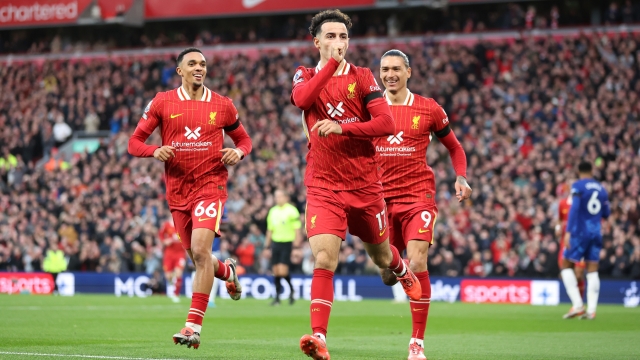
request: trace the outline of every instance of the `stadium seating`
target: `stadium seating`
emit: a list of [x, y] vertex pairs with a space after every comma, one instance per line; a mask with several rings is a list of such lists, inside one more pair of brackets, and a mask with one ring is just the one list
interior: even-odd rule
[[[640, 35], [533, 39], [509, 43], [480, 43], [470, 46], [428, 43], [406, 47], [414, 72], [409, 84], [411, 91], [433, 97], [444, 107], [468, 157], [470, 183], [474, 190], [472, 199], [459, 205], [451, 194], [454, 178], [446, 149], [435, 142], [429, 149], [428, 159], [437, 177], [439, 210], [435, 244], [430, 248], [430, 271], [432, 275], [461, 276], [472, 258], [480, 259], [483, 269], [472, 273], [484, 276], [511, 276], [556, 277], [558, 242], [554, 231], [557, 201], [575, 176], [575, 164], [583, 158], [595, 161], [596, 176], [606, 184], [612, 200], [612, 215], [604, 227], [604, 248], [601, 255], [602, 276], [640, 278], [640, 100]], [[131, 158], [127, 153], [127, 141], [144, 107], [155, 93], [179, 85], [172, 61], [164, 57], [134, 59], [127, 57], [87, 61], [48, 60], [43, 63], [13, 64], [0, 68], [0, 271], [39, 271], [44, 248], [60, 245], [69, 258], [69, 270], [113, 272], [144, 271], [151, 273], [161, 266], [161, 245], [156, 234], [160, 222], [169, 216], [163, 193], [163, 167], [158, 161]], [[230, 173], [227, 229], [222, 239], [221, 253], [232, 255], [245, 237], [256, 244], [255, 266], [247, 271], [268, 272], [268, 252], [262, 249], [266, 212], [273, 203], [273, 190], [284, 186], [300, 210], [304, 211], [305, 191], [302, 180], [305, 168], [306, 139], [302, 129], [299, 110], [289, 103], [292, 72], [298, 64], [314, 65], [317, 58], [313, 50], [284, 55], [267, 53], [256, 59], [240, 55], [224, 61], [213, 61], [206, 85], [234, 100], [246, 129], [252, 137], [254, 152]], [[79, 153], [67, 160], [54, 150], [69, 137], [68, 131], [92, 133], [102, 129], [111, 133], [95, 152]], [[338, 273], [375, 272], [359, 239], [350, 237], [344, 245]], [[377, 48], [353, 47], [347, 57], [358, 65], [376, 68], [382, 51]], [[307, 245], [293, 252], [295, 272], [309, 272], [314, 263]], [[156, 133], [149, 142], [160, 143]]]

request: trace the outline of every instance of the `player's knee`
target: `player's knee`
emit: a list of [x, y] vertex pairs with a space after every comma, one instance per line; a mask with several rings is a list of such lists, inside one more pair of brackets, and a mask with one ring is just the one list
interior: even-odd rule
[[201, 248], [192, 247], [193, 259], [194, 264], [195, 263], [196, 267], [203, 267], [207, 265], [212, 263], [212, 257], [210, 253], [210, 249]]
[[334, 272], [337, 267], [338, 260], [337, 256], [331, 256], [327, 251], [321, 251], [317, 253], [316, 259], [315, 268], [326, 269]]

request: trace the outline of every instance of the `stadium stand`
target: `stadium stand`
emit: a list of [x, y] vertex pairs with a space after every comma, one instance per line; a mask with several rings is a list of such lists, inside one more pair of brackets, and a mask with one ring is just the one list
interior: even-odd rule
[[[430, 272], [434, 275], [526, 276], [557, 277], [557, 240], [554, 234], [556, 203], [574, 176], [574, 166], [582, 156], [595, 162], [597, 178], [608, 187], [614, 212], [604, 228], [604, 248], [601, 255], [601, 275], [620, 278], [640, 278], [640, 101], [640, 34], [636, 33], [546, 36], [509, 42], [447, 43], [425, 39], [411, 45], [355, 43], [347, 56], [352, 63], [376, 69], [381, 51], [399, 45], [410, 55], [414, 74], [409, 84], [412, 91], [435, 98], [444, 107], [469, 159], [469, 180], [474, 190], [472, 199], [462, 204], [452, 201], [453, 174], [445, 147], [433, 144], [427, 157], [437, 177], [439, 213], [435, 245], [430, 248]], [[44, 249], [59, 246], [69, 258], [69, 270], [113, 272], [142, 271], [152, 273], [161, 266], [161, 245], [157, 238], [157, 225], [169, 215], [163, 196], [163, 168], [159, 162], [129, 157], [126, 143], [143, 109], [156, 92], [179, 85], [172, 58], [165, 56], [132, 56], [96, 57], [81, 61], [47, 59], [37, 62], [12, 62], [0, 68], [0, 271], [35, 271], [41, 269]], [[255, 263], [247, 272], [268, 272], [268, 250], [263, 250], [266, 212], [273, 203], [272, 193], [278, 186], [287, 189], [299, 210], [304, 212], [305, 195], [302, 180], [307, 149], [298, 109], [289, 103], [292, 72], [298, 64], [316, 63], [316, 51], [298, 50], [283, 52], [264, 52], [259, 56], [239, 54], [213, 58], [206, 85], [233, 99], [256, 150], [229, 174], [228, 228], [222, 239], [221, 253], [232, 255], [245, 239], [255, 245]], [[358, 238], [348, 237], [340, 257], [339, 273], [376, 272]], [[99, 136], [108, 133], [93, 151], [80, 151], [67, 158], [60, 149], [76, 134]], [[307, 244], [293, 253], [293, 271], [309, 273], [314, 264]], [[160, 142], [156, 134], [149, 141]]]

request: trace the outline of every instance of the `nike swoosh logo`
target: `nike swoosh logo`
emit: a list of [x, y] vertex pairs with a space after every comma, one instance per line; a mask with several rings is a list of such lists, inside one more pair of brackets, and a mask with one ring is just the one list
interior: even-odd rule
[[419, 229], [418, 232], [421, 233], [425, 233], [429, 231], [428, 229], [423, 231], [423, 229]]
[[242, 3], [245, 8], [249, 9], [254, 7], [266, 1], [267, 0], [242, 0]]
[[422, 311], [425, 309], [423, 308], [417, 308], [413, 309], [413, 311]]
[[201, 222], [209, 220], [213, 219], [211, 218], [206, 218], [202, 219], [204, 218], [199, 218], [198, 221]]
[[379, 236], [383, 236], [383, 235], [386, 231], [387, 228], [384, 228], [379, 234]]
[[170, 117], [172, 119], [180, 116], [183, 115], [182, 113], [180, 114], [171, 114]]

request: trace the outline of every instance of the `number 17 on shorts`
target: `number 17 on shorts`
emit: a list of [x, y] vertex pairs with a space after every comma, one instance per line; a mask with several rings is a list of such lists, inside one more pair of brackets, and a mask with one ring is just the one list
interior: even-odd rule
[[224, 204], [223, 200], [219, 199], [208, 199], [206, 200], [199, 200], [195, 202], [195, 206], [193, 209], [192, 218], [193, 228], [206, 228], [211, 230], [218, 234], [219, 234], [220, 223], [222, 215], [222, 211]]

